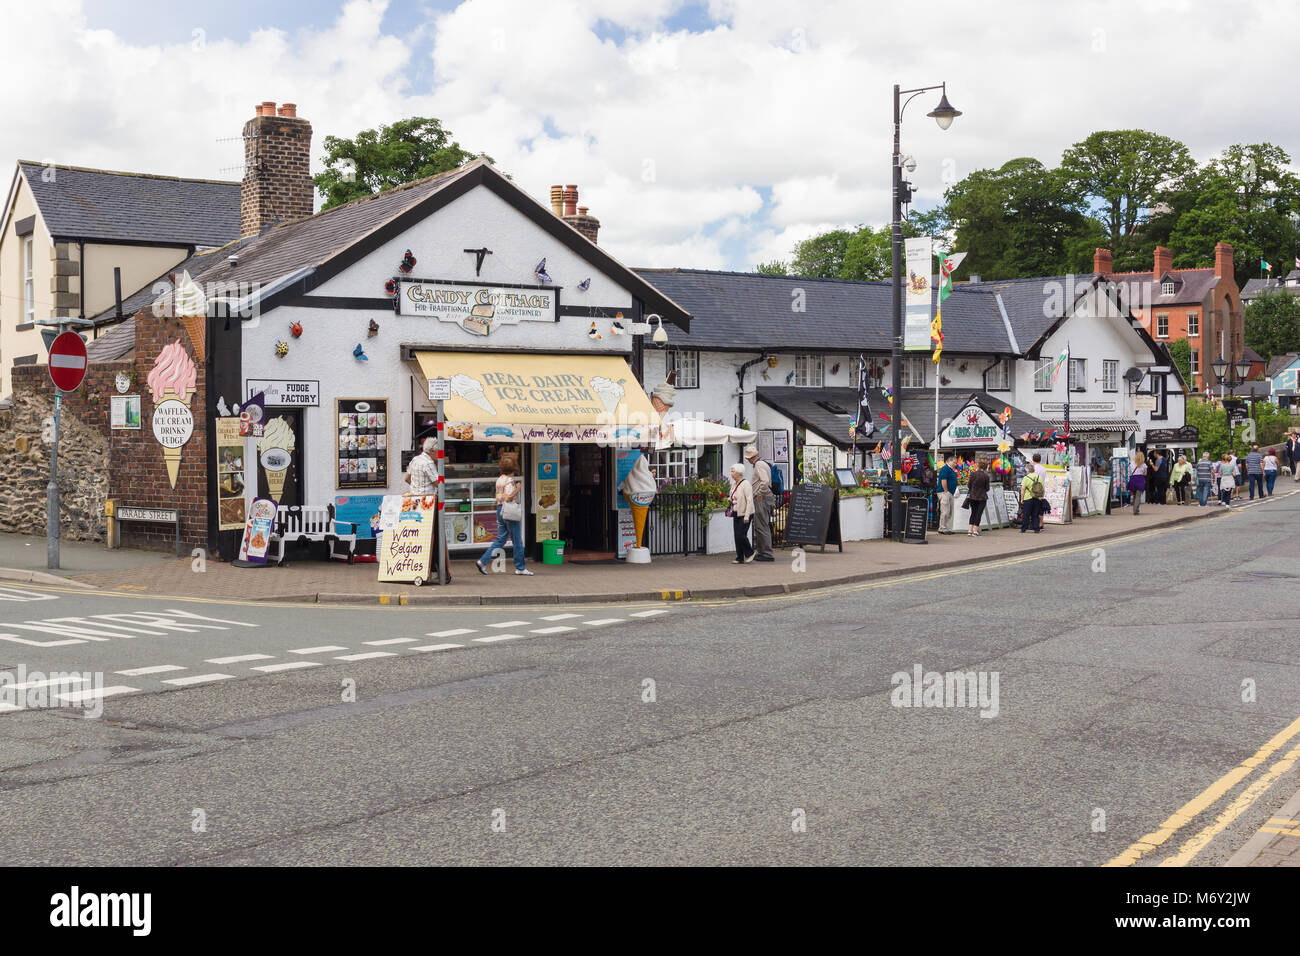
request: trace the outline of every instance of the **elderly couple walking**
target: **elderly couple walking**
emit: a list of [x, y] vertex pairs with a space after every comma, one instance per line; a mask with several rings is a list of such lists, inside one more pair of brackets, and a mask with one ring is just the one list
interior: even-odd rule
[[[744, 448], [744, 457], [752, 464], [753, 480], [745, 478], [745, 466], [739, 462], [730, 468], [731, 487], [727, 512], [732, 518], [736, 555], [733, 564], [743, 564], [755, 561], [770, 562], [775, 560], [772, 550], [771, 515], [775, 500], [771, 479], [771, 465], [760, 458], [755, 444]], [[752, 525], [755, 539], [751, 545], [748, 534]]]

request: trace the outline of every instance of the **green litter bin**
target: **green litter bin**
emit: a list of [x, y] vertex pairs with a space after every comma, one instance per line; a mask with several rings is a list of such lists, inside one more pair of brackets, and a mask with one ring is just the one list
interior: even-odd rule
[[542, 542], [542, 563], [549, 565], [560, 565], [564, 563], [564, 542], [558, 540]]

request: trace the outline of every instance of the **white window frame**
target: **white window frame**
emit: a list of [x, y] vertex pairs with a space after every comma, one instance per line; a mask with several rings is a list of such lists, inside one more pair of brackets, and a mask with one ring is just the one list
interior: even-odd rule
[[1087, 391], [1086, 359], [1071, 357], [1069, 363], [1067, 385], [1067, 390], [1073, 392]]
[[824, 387], [825, 375], [825, 361], [823, 355], [795, 355], [795, 377], [793, 383], [795, 387]]
[[1164, 280], [1161, 285], [1161, 295], [1165, 296], [1174, 294], [1175, 290], [1175, 283], [1171, 280]]
[[688, 452], [694, 451], [683, 447], [658, 450], [651, 453], [650, 466], [657, 481], [671, 483], [683, 483], [694, 475], [695, 455], [688, 456]]
[[1189, 367], [1191, 375], [1194, 377], [1200, 374], [1199, 359], [1199, 350], [1191, 348], [1189, 358]]
[[[1169, 313], [1157, 313], [1155, 317], [1156, 321], [1156, 337], [1159, 339], [1167, 339], [1169, 335]], [[1164, 331], [1160, 331], [1162, 321], [1164, 326]]]
[[1051, 373], [1054, 360], [1048, 359], [1034, 371], [1034, 390], [1041, 392], [1049, 392], [1053, 390], [1053, 384], [1051, 380]]
[[1199, 337], [1199, 319], [1200, 315], [1198, 311], [1189, 311], [1187, 314], [1187, 337], [1192, 338]]
[[901, 376], [901, 386], [905, 388], [926, 388], [926, 366], [931, 363], [928, 355], [906, 356], [902, 357]]
[[29, 236], [24, 239], [23, 247], [24, 265], [24, 323], [34, 323], [35, 313], [34, 276], [34, 244], [33, 237]]
[[1119, 388], [1118, 384], [1119, 378], [1119, 374], [1118, 370], [1119, 364], [1119, 360], [1103, 360], [1102, 364], [1103, 372], [1102, 376], [1103, 380], [1103, 392], [1118, 392]]
[[666, 375], [675, 371], [677, 375], [675, 382], [676, 388], [694, 389], [699, 388], [699, 351], [687, 349], [669, 349], [665, 356], [665, 365]]
[[986, 373], [985, 389], [990, 392], [997, 391], [1011, 391], [1011, 364], [1009, 360], [1003, 359]]

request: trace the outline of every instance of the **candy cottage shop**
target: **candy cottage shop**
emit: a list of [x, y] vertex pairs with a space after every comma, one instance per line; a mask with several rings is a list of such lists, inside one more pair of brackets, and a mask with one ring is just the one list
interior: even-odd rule
[[450, 380], [452, 397], [446, 401], [447, 534], [453, 554], [479, 554], [497, 531], [493, 490], [501, 454], [517, 454], [525, 487], [525, 539], [535, 555], [540, 540], [566, 540], [575, 551], [617, 552], [616, 476], [631, 463], [623, 450], [651, 440], [658, 422], [636, 373], [642, 339], [630, 333], [632, 324], [651, 312], [684, 329], [690, 315], [480, 159], [452, 173], [377, 195], [242, 241], [234, 266], [224, 257], [195, 277], [201, 286], [235, 274], [264, 284], [226, 331], [223, 319], [210, 319], [216, 337], [214, 394], [239, 402], [260, 391], [266, 395], [265, 420], [288, 434], [288, 461], [259, 446], [247, 494], [267, 494], [273, 481], [283, 480], [282, 504], [340, 504], [340, 511], [363, 518], [377, 514], [379, 497], [405, 491], [404, 470], [425, 437], [433, 437], [435, 404], [428, 397], [429, 378]]

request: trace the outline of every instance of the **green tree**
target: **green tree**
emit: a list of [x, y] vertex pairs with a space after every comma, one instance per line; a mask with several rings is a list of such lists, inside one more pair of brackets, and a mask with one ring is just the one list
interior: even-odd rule
[[1263, 294], [1251, 301], [1244, 311], [1244, 342], [1267, 360], [1273, 356], [1300, 350], [1300, 299], [1282, 290]]
[[1190, 387], [1194, 387], [1190, 366], [1190, 357], [1191, 349], [1188, 340], [1184, 338], [1168, 343], [1168, 350], [1183, 379]]
[[1129, 129], [1095, 132], [1063, 153], [1060, 171], [1077, 195], [1095, 209], [1107, 232], [1117, 271], [1124, 271], [1138, 264], [1138, 246], [1135, 233], [1165, 192], [1177, 187], [1196, 167], [1185, 145], [1176, 140], [1146, 131]]
[[[1195, 426], [1199, 432], [1199, 451], [1208, 451], [1212, 459], [1217, 461], [1223, 453], [1229, 450], [1227, 412], [1212, 402], [1192, 398], [1186, 404], [1185, 424]], [[1293, 420], [1289, 412], [1269, 402], [1251, 402], [1250, 414], [1254, 424], [1254, 441], [1262, 450], [1280, 444], [1289, 428], [1293, 427]], [[1237, 455], [1245, 455], [1250, 449], [1246, 428], [1240, 425], [1233, 430], [1233, 449]]]
[[787, 275], [789, 271], [788, 263], [781, 260], [775, 260], [765, 263], [760, 263], [755, 267], [755, 272], [759, 274], [776, 275]]
[[315, 187], [325, 200], [322, 209], [328, 209], [346, 202], [454, 169], [479, 155], [462, 148], [436, 118], [412, 117], [373, 129], [363, 130], [351, 139], [329, 136], [324, 139], [326, 169], [314, 177]]

